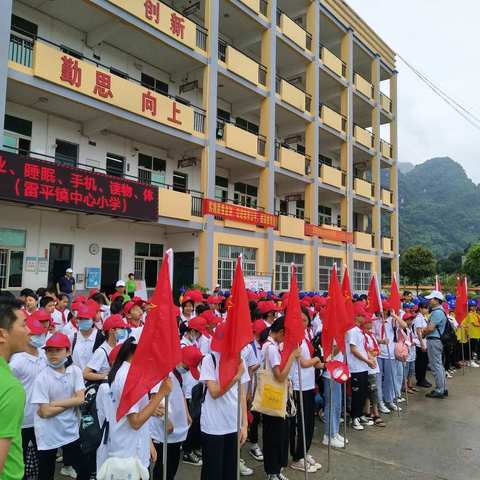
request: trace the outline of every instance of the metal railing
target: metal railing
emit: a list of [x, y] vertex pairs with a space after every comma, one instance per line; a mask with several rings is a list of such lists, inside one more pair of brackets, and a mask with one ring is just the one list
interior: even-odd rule
[[207, 49], [207, 43], [208, 31], [203, 27], [197, 24], [196, 27], [196, 46], [204, 51], [208, 50]]
[[10, 37], [8, 58], [9, 60], [27, 67], [30, 68], [32, 67], [33, 59], [33, 54], [34, 42], [35, 41], [21, 37], [11, 33]]
[[393, 150], [392, 145], [388, 142], [382, 139], [381, 142], [381, 152], [384, 147], [385, 145], [388, 150], [388, 158], [393, 158]]
[[345, 62], [336, 55], [329, 49], [321, 43], [320, 44], [320, 58], [322, 62], [331, 71], [336, 74], [338, 73], [332, 70], [331, 70], [327, 64], [325, 64], [323, 50], [327, 51], [341, 62], [342, 66], [342, 75], [345, 79], [346, 76], [347, 66]]
[[383, 109], [383, 107], [384, 100], [387, 104], [388, 105], [388, 109], [384, 109], [390, 113], [391, 113], [392, 109], [392, 103], [391, 98], [384, 94], [385, 93], [380, 92], [380, 104]]
[[[371, 89], [369, 98], [371, 99], [375, 98], [375, 90], [374, 85], [370, 81], [366, 79], [361, 75], [357, 72], [354, 71], [354, 83], [356, 88], [357, 86], [357, 77], [358, 77], [362, 80], [370, 85], [370, 89]], [[359, 93], [364, 93], [362, 92], [361, 92]]]
[[302, 146], [298, 145], [294, 148], [293, 146], [285, 143], [283, 143], [276, 139], [275, 146], [275, 161], [279, 161], [280, 157], [280, 148], [282, 147], [293, 151], [303, 156], [305, 160], [305, 175], [311, 175], [311, 157], [305, 153], [304, 146], [302, 149], [298, 148]]
[[265, 0], [260, 0], [260, 13], [266, 17], [268, 14], [268, 2]]
[[322, 172], [322, 168], [325, 166], [336, 170], [340, 172], [341, 172], [341, 185], [346, 188], [347, 173], [346, 171], [339, 168], [326, 163], [324, 159], [319, 157], [322, 157], [322, 155], [319, 155], [318, 176], [323, 179], [324, 176]]
[[216, 136], [217, 140], [223, 140], [225, 137], [225, 124], [228, 123], [238, 128], [248, 132], [257, 137], [257, 153], [262, 156], [265, 156], [266, 148], [266, 137], [260, 134], [257, 134], [250, 132], [242, 126], [237, 124], [231, 120], [229, 121], [222, 119], [217, 119], [217, 127]]
[[312, 43], [312, 35], [300, 24], [287, 15], [287, 14], [278, 8], [277, 9], [276, 18], [276, 22], [277, 26], [281, 27], [281, 16], [283, 15], [288, 18], [293, 22], [297, 24], [305, 33], [306, 39], [306, 48], [311, 51]]
[[356, 124], [354, 124], [354, 137], [355, 135], [355, 129], [359, 129], [368, 135], [370, 139], [370, 148], [374, 148], [374, 141], [375, 137], [374, 137], [373, 133], [360, 126]]
[[361, 181], [365, 183], [368, 183], [371, 187], [371, 196], [374, 197], [375, 197], [375, 184], [371, 181], [365, 179], [359, 176], [355, 175], [354, 174], [354, 179], [360, 180]]
[[388, 203], [393, 204], [393, 191], [388, 188], [381, 186], [381, 194], [383, 198], [383, 191], [385, 191], [388, 195]]
[[289, 84], [298, 90], [302, 92], [305, 96], [305, 111], [310, 112], [311, 108], [311, 102], [312, 98], [310, 94], [309, 94], [302, 88], [290, 82], [278, 74], [276, 74], [275, 90], [280, 96], [281, 94], [281, 82], [283, 81]]
[[262, 156], [265, 156], [266, 148], [266, 137], [262, 135], [258, 134], [260, 135], [257, 135], [257, 153]]
[[282, 216], [290, 217], [291, 218], [296, 218], [302, 220], [303, 220], [307, 223], [311, 223], [310, 222], [309, 218], [305, 217], [305, 214], [300, 212], [290, 213], [280, 209], [281, 210], [275, 210], [275, 215]]
[[319, 104], [320, 112], [320, 118], [323, 118], [324, 113], [324, 109], [327, 108], [340, 116], [342, 120], [341, 127], [343, 132], [346, 132], [347, 126], [347, 117], [339, 112], [334, 108], [329, 105], [322, 103]]

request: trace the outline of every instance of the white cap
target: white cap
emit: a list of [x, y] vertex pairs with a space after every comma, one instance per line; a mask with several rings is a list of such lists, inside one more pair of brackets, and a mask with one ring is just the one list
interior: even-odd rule
[[118, 287], [125, 287], [126, 285], [125, 281], [121, 280], [118, 280], [116, 283], [115, 287], [117, 288]]
[[66, 271], [66, 273], [73, 273], [73, 269], [71, 268], [67, 268]]
[[434, 290], [430, 293], [431, 294], [425, 297], [425, 298], [429, 300], [432, 299], [436, 299], [442, 301], [442, 302], [445, 301], [445, 297], [444, 296], [440, 291]]

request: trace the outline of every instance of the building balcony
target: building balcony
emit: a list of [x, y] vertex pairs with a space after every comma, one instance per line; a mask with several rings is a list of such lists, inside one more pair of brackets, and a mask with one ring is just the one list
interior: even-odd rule
[[384, 140], [381, 140], [380, 143], [380, 148], [382, 156], [383, 156], [389, 159], [392, 159], [393, 156], [392, 145]]
[[266, 85], [266, 75], [267, 71], [266, 67], [239, 50], [228, 44], [222, 40], [219, 40], [218, 51], [218, 55], [219, 61], [223, 63], [226, 69], [245, 79], [254, 85], [265, 87]]
[[340, 169], [324, 164], [320, 164], [319, 171], [320, 169], [320, 178], [322, 183], [330, 185], [340, 189], [345, 189], [345, 180], [346, 174]]
[[344, 79], [346, 78], [346, 64], [339, 58], [328, 49], [321, 45], [320, 48], [320, 58], [323, 64], [331, 71], [340, 77]]
[[175, 190], [174, 186], [162, 184], [158, 187], [159, 203], [159, 216], [164, 217], [189, 221], [194, 220], [198, 221], [198, 217], [203, 217], [202, 206], [203, 195], [199, 192], [191, 190], [183, 191]]
[[190, 134], [204, 134], [205, 111], [192, 105], [185, 99], [155, 92], [142, 85], [140, 81], [127, 75], [118, 76], [110, 72], [113, 67], [104, 65], [62, 45], [58, 45], [45, 39], [38, 37], [32, 42], [11, 33], [9, 49], [9, 66], [23, 73], [31, 75], [97, 100], [120, 108], [148, 119]]
[[356, 248], [362, 249], [365, 250], [369, 250], [374, 249], [374, 237], [371, 233], [358, 231], [354, 231], [354, 241]]
[[290, 39], [294, 43], [300, 47], [301, 49], [311, 51], [312, 45], [312, 35], [303, 28], [287, 15], [279, 9], [277, 9], [276, 21], [277, 25], [280, 29], [284, 36]]
[[281, 100], [290, 105], [301, 111], [301, 112], [310, 113], [311, 107], [311, 96], [304, 91], [303, 90], [277, 75], [276, 76], [276, 93], [280, 95]]
[[303, 239], [305, 232], [305, 219], [296, 217], [295, 215], [288, 215], [279, 213], [278, 220], [278, 229], [281, 236], [285, 237]]
[[300, 175], [310, 175], [311, 171], [311, 158], [307, 155], [300, 153], [292, 147], [287, 145], [283, 145], [277, 142], [276, 145], [275, 156], [275, 160], [279, 162], [281, 168], [291, 171]]
[[381, 191], [381, 199], [383, 204], [389, 206], [389, 207], [393, 207], [394, 202], [393, 199], [393, 192], [385, 188], [382, 188]]
[[374, 89], [373, 85], [359, 74], [355, 72], [354, 77], [354, 83], [356, 90], [362, 94], [370, 100], [373, 100], [374, 96]]
[[217, 141], [223, 141], [227, 148], [252, 157], [265, 156], [266, 138], [261, 135], [256, 135], [244, 129], [239, 127], [232, 123], [227, 122], [223, 120], [217, 120]]
[[305, 236], [316, 236], [320, 238], [324, 241], [328, 243], [332, 243], [336, 244], [341, 243], [353, 243], [353, 236], [352, 232], [348, 232], [345, 227], [340, 227], [323, 223], [317, 226], [312, 224], [306, 223], [305, 226]]
[[340, 132], [345, 133], [346, 131], [346, 124], [347, 120], [346, 117], [332, 109], [332, 108], [322, 104], [320, 106], [320, 117], [323, 123], [328, 126]]
[[393, 253], [393, 239], [389, 237], [382, 237], [382, 251], [389, 254]]
[[370, 199], [373, 199], [375, 195], [374, 188], [374, 184], [367, 181], [363, 179], [358, 178], [354, 178], [354, 190], [357, 195]]
[[264, 0], [240, 0], [241, 3], [245, 5], [251, 10], [258, 14], [265, 16], [263, 17], [267, 17], [268, 11], [268, 2]]
[[382, 93], [380, 93], [380, 105], [383, 110], [389, 113], [392, 113], [392, 102], [390, 98], [386, 95]]
[[354, 125], [354, 139], [361, 145], [369, 149], [373, 149], [374, 147], [374, 135], [369, 131], [357, 125]]

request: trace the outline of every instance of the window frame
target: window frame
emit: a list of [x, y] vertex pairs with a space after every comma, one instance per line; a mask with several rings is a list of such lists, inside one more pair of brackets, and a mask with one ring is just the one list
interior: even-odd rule
[[256, 248], [222, 244], [218, 244], [217, 277], [217, 282], [220, 286], [220, 288], [229, 289], [231, 288], [237, 259], [240, 253], [242, 255], [242, 269], [245, 276], [256, 274], [257, 250]]
[[297, 279], [298, 287], [300, 291], [304, 290], [305, 262], [305, 254], [290, 252], [286, 252], [278, 250], [275, 253], [275, 260], [274, 283], [276, 291], [287, 291], [290, 287], [291, 271], [290, 267], [292, 262], [295, 264], [297, 271]]

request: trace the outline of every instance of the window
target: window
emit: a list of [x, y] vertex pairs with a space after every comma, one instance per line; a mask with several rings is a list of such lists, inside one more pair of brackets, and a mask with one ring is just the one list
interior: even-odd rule
[[188, 175], [184, 173], [176, 171], [174, 171], [173, 174], [173, 190], [181, 192], [187, 192], [188, 188]]
[[127, 76], [129, 75], [124, 72], [113, 67], [110, 67], [110, 73], [112, 73], [114, 75], [124, 79], [128, 79], [129, 77]]
[[165, 184], [166, 161], [156, 157], [139, 153], [138, 158], [138, 180], [144, 183], [149, 184]]
[[221, 288], [229, 289], [231, 287], [237, 259], [240, 254], [242, 254], [242, 268], [245, 276], [251, 275], [255, 275], [256, 271], [256, 249], [244, 247], [219, 244], [218, 249], [218, 259], [217, 282]]
[[31, 144], [32, 122], [27, 120], [9, 115], [5, 115], [4, 124], [3, 148], [8, 151], [25, 155], [29, 153]]
[[73, 167], [77, 165], [78, 160], [78, 156], [79, 146], [76, 144], [61, 140], [57, 139], [56, 140], [55, 159], [56, 163]]
[[236, 126], [256, 135], [258, 135], [259, 131], [259, 129], [258, 125], [241, 118], [237, 118], [235, 124], [236, 122]]
[[342, 267], [342, 259], [338, 258], [319, 256], [319, 286], [320, 290], [328, 290], [330, 275], [334, 265], [336, 262], [337, 268], [337, 272], [339, 280], [341, 281]]
[[22, 230], [4, 228], [0, 228], [0, 289], [15, 288], [20, 288], [22, 285], [23, 264], [24, 256], [24, 250], [26, 242], [26, 232]]
[[332, 225], [332, 208], [320, 205], [319, 204], [318, 211], [318, 221], [319, 225]]
[[226, 202], [228, 199], [228, 179], [223, 177], [217, 176], [215, 178], [215, 199], [218, 201], [222, 202]]
[[258, 191], [257, 187], [238, 182], [234, 184], [234, 203], [242, 205], [248, 207], [253, 208], [257, 208], [257, 199]]
[[368, 291], [371, 274], [371, 262], [354, 261], [354, 290], [359, 291]]
[[12, 14], [11, 19], [11, 30], [15, 32], [23, 35], [30, 38], [36, 38], [38, 31], [38, 27], [36, 24], [29, 21], [16, 15]]
[[146, 87], [156, 92], [164, 95], [168, 95], [169, 89], [168, 84], [142, 72], [141, 77], [141, 82], [142, 86]]
[[154, 244], [139, 242], [135, 242], [134, 274], [136, 279], [144, 280], [147, 288], [153, 288], [155, 287], [159, 269], [160, 268], [163, 255], [163, 244]]
[[283, 215], [287, 216], [289, 212], [288, 211], [288, 201], [284, 200], [280, 200], [280, 206], [279, 211], [280, 215]]
[[305, 204], [304, 200], [297, 200], [296, 203], [296, 218], [303, 219], [304, 219], [305, 213]]
[[123, 177], [124, 173], [124, 167], [125, 161], [124, 157], [110, 153], [107, 153], [106, 164], [106, 174], [118, 177]]
[[319, 154], [319, 165], [324, 164], [328, 166], [332, 166], [332, 159], [323, 155]]
[[227, 123], [230, 122], [230, 112], [226, 111], [222, 109], [218, 108], [217, 111], [217, 119], [220, 120], [227, 122]]
[[276, 252], [275, 273], [275, 290], [288, 290], [290, 287], [290, 270], [292, 261], [296, 265], [298, 286], [299, 290], [303, 290], [304, 286], [304, 255], [287, 252], [278, 251]]

